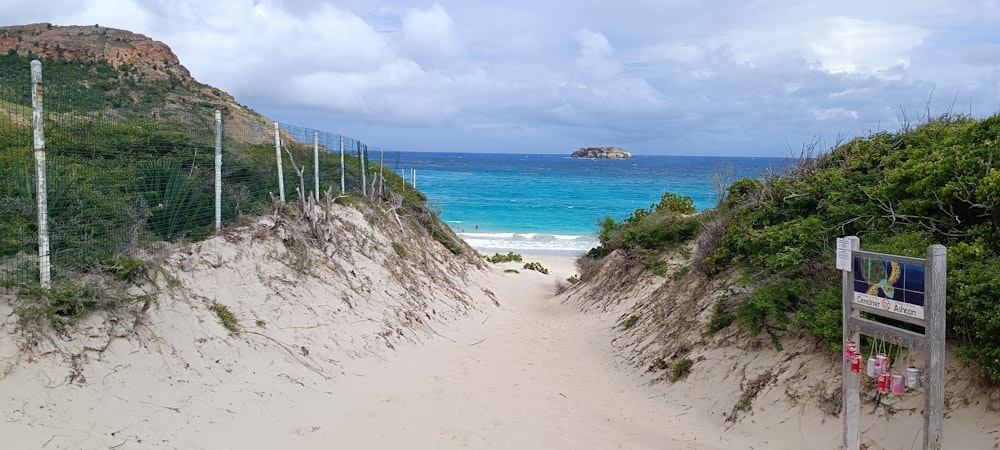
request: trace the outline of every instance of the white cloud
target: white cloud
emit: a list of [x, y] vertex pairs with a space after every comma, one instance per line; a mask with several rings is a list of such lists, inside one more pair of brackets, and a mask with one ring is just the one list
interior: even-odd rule
[[288, 101], [293, 104], [307, 105], [316, 108], [332, 109], [360, 115], [371, 121], [407, 125], [439, 125], [448, 121], [458, 113], [460, 106], [448, 91], [462, 86], [454, 86], [455, 81], [434, 76], [426, 72], [417, 64], [410, 60], [396, 59], [390, 63], [379, 66], [374, 72], [316, 72], [294, 77]]
[[603, 34], [587, 29], [579, 30], [575, 35], [576, 39], [579, 45], [579, 55], [577, 61], [581, 66], [588, 67], [595, 65], [600, 65], [613, 62], [614, 50], [607, 38]]
[[435, 65], [445, 65], [461, 54], [461, 45], [452, 20], [448, 14], [439, 3], [435, 3], [431, 8], [424, 10], [412, 9], [403, 17], [401, 31], [401, 46], [403, 54], [418, 61]]
[[378, 145], [408, 144], [417, 135], [434, 137], [433, 149], [449, 148], [446, 143], [476, 143], [486, 150], [499, 141], [510, 151], [511, 133], [529, 133], [533, 138], [517, 151], [565, 148], [565, 141], [597, 136], [639, 152], [731, 152], [733, 142], [749, 153], [784, 153], [788, 142], [808, 141], [818, 133], [863, 132], [895, 122], [900, 108], [920, 112], [933, 91], [932, 112], [944, 112], [954, 100], [974, 115], [992, 114], [1000, 103], [998, 6], [991, 0], [943, 3], [933, 0], [842, 1], [836, 4], [815, 0], [770, 0], [714, 2], [626, 0], [611, 3], [595, 0], [567, 3], [515, 0], [500, 2], [453, 0], [404, 1], [338, 0], [6, 0], [0, 4], [0, 15], [8, 23], [98, 24], [135, 31], [167, 43], [197, 79], [237, 95], [237, 100], [278, 120], [302, 120], [305, 125], [346, 132], [352, 129], [379, 130], [379, 135], [356, 136]]
[[351, 76], [373, 78], [381, 77], [396, 73], [386, 67], [398, 67], [404, 64], [397, 55], [393, 44], [387, 36], [374, 30], [369, 24], [352, 12], [329, 5], [319, 5], [310, 15], [293, 15], [266, 2], [261, 3], [230, 8], [224, 20], [214, 21], [202, 28], [176, 30], [171, 45], [195, 76], [202, 81], [222, 86], [236, 95], [251, 97], [281, 104], [289, 104], [288, 98], [309, 98], [310, 91], [301, 92], [296, 80], [310, 76], [339, 75], [342, 80]]
[[816, 109], [811, 111], [815, 118], [822, 121], [844, 118], [856, 119], [860, 116], [857, 111], [852, 111], [841, 108], [826, 108], [824, 109]]
[[603, 34], [585, 29], [574, 33], [579, 48], [576, 60], [576, 78], [598, 81], [603, 80], [610, 80], [620, 74], [620, 65], [614, 54], [614, 49], [608, 40]]
[[[145, 11], [135, 3], [131, 1], [97, 0], [86, 0], [77, 4], [77, 8], [69, 8], [65, 17], [68, 22], [59, 24], [86, 25], [96, 24], [122, 28], [129, 25], [144, 24], [150, 20]], [[67, 2], [59, 2], [63, 4], [57, 7], [62, 9]]]
[[918, 27], [906, 25], [898, 25], [845, 17], [834, 17], [826, 20], [818, 30], [807, 34], [808, 48], [824, 69], [830, 72], [861, 73], [881, 73], [898, 66], [905, 68], [909, 65], [912, 51], [921, 45], [928, 32]]
[[642, 46], [629, 55], [629, 60], [648, 61], [668, 61], [676, 63], [687, 64], [693, 63], [705, 55], [705, 50], [699, 46], [691, 43], [675, 42], [665, 42]]

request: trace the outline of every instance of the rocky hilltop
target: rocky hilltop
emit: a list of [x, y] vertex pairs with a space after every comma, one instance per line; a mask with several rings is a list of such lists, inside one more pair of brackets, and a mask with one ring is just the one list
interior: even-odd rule
[[576, 158], [592, 158], [615, 159], [628, 159], [632, 158], [632, 154], [623, 149], [616, 147], [583, 147], [573, 152], [569, 157]]
[[180, 62], [178, 58], [166, 44], [137, 33], [95, 25], [91, 26], [56, 26], [49, 23], [39, 23], [26, 25], [0, 27], [0, 48], [5, 53], [12, 51], [20, 56], [34, 55], [59, 60], [106, 61], [117, 69], [125, 64], [153, 80], [168, 79], [171, 75], [183, 79], [190, 79], [190, 73]]
[[47, 22], [27, 25], [0, 26], [0, 55], [14, 55], [54, 61], [80, 61], [87, 64], [109, 64], [114, 70], [114, 74], [88, 72], [86, 76], [72, 81], [80, 84], [81, 89], [94, 89], [99, 86], [108, 93], [123, 93], [132, 100], [132, 105], [140, 105], [143, 110], [161, 118], [189, 125], [209, 126], [216, 109], [223, 111], [226, 133], [241, 142], [263, 142], [274, 138], [270, 126], [271, 120], [241, 105], [229, 94], [219, 89], [196, 81], [170, 48], [165, 44], [138, 33], [96, 25], [82, 26], [57, 26]]

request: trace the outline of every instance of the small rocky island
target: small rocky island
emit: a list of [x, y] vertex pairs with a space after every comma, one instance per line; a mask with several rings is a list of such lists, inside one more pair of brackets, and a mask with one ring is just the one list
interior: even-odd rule
[[623, 149], [616, 147], [583, 147], [573, 152], [570, 156], [572, 158], [593, 158], [616, 159], [628, 159], [632, 158], [632, 154]]

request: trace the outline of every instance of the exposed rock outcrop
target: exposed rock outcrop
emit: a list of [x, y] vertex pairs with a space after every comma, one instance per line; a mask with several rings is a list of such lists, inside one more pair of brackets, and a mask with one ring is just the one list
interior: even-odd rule
[[628, 159], [632, 158], [632, 154], [623, 149], [616, 147], [583, 147], [573, 152], [569, 157], [576, 158], [592, 158], [615, 159]]
[[124, 30], [102, 27], [98, 25], [86, 26], [55, 26], [49, 23], [38, 23], [34, 24], [0, 27], [0, 48], [5, 53], [12, 50], [21, 57], [31, 54], [56, 60], [106, 61], [114, 67], [119, 68], [125, 64], [153, 80], [167, 79], [172, 75], [181, 79], [190, 78], [190, 73], [180, 62], [178, 58], [167, 45], [143, 35]]
[[[188, 69], [183, 66], [175, 53], [164, 43], [134, 32], [95, 25], [81, 26], [57, 26], [47, 22], [14, 26], [0, 26], [0, 54], [14, 54], [58, 61], [68, 60], [95, 63], [105, 62], [117, 70], [109, 76], [105, 74], [100, 75], [109, 87], [107, 91], [123, 91], [134, 102], [161, 118], [204, 127], [212, 127], [213, 110], [217, 109], [223, 111], [225, 132], [239, 143], [259, 143], [273, 140], [273, 129], [269, 126], [273, 121], [240, 104], [229, 94], [218, 88], [201, 83], [192, 78]], [[152, 99], [134, 86], [148, 86], [153, 83], [169, 86], [165, 95]], [[83, 86], [90, 87], [97, 78], [74, 80]]]

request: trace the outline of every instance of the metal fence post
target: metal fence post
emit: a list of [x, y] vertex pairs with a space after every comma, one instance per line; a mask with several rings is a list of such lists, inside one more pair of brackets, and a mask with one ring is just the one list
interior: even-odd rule
[[341, 183], [341, 195], [345, 194], [346, 190], [345, 181], [345, 169], [344, 140], [343, 136], [340, 136], [340, 163], [341, 175], [340, 179]]
[[279, 197], [282, 204], [285, 204], [285, 194], [282, 163], [281, 150], [281, 142], [279, 126], [279, 122], [274, 122], [275, 140], [276, 155], [279, 190]]
[[314, 130], [314, 171], [315, 199], [318, 201], [320, 197], [319, 166], [319, 143], [318, 130]]
[[361, 164], [361, 195], [368, 196], [368, 181], [365, 175], [366, 170], [365, 169], [365, 145], [359, 142], [358, 143], [358, 160]]
[[215, 145], [215, 229], [218, 233], [221, 227], [222, 195], [222, 189], [221, 185], [222, 173], [222, 119], [220, 110], [215, 110], [215, 124], [216, 128]]
[[42, 65], [40, 61], [34, 60], [30, 63], [31, 87], [34, 151], [36, 171], [36, 196], [37, 202], [39, 284], [46, 289], [51, 288], [51, 265], [49, 243], [47, 200], [46, 162], [44, 130]]

